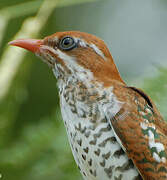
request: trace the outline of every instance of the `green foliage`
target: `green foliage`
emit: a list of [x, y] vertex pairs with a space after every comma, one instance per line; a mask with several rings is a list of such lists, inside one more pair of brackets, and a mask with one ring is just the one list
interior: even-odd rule
[[[56, 84], [56, 80], [48, 67], [39, 60], [32, 54], [28, 53], [24, 58], [13, 80], [9, 90], [5, 97], [0, 102], [0, 173], [3, 175], [1, 179], [8, 180], [70, 180], [68, 179], [77, 180], [82, 179], [75, 164], [68, 142], [64, 126], [60, 114], [58, 94]], [[43, 2], [42, 0], [23, 0], [25, 1], [16, 0], [8, 1], [4, 0], [0, 0], [0, 15], [7, 16], [8, 21], [2, 38], [2, 43], [0, 38], [0, 59], [6, 50], [7, 42], [11, 40], [20, 29], [23, 22], [28, 18], [35, 15]], [[160, 109], [167, 119], [166, 106], [166, 100], [167, 96], [166, 89], [166, 85], [167, 69], [161, 68], [160, 67], [158, 76], [144, 81], [144, 90], [160, 105]], [[49, 19], [46, 26], [41, 31], [50, 34], [60, 28], [58, 23], [57, 25], [53, 14]], [[59, 0], [57, 7], [59, 7], [86, 2], [95, 0]], [[61, 13], [56, 17], [61, 19]], [[1, 18], [0, 20], [0, 32], [1, 30]], [[25, 51], [20, 49], [17, 51]]]
[[76, 0], [69, 0], [71, 1], [67, 0], [61, 0], [58, 5], [58, 7], [60, 7], [72, 5], [83, 3], [97, 1], [95, 0], [78, 0], [80, 1]]
[[0, 136], [0, 152], [1, 156], [0, 167], [0, 171], [5, 179], [12, 180], [16, 179], [19, 180], [26, 179], [24, 180], [59, 179], [77, 179], [81, 178], [74, 162], [68, 142], [60, 112], [56, 85], [56, 81], [51, 72], [49, 72], [48, 67], [40, 62], [36, 62], [32, 64], [30, 60], [33, 57], [29, 56], [25, 58], [25, 60], [15, 79], [14, 80], [8, 95], [1, 103], [0, 114], [0, 129], [1, 127]]
[[[32, 14], [37, 12], [41, 5], [43, 1], [44, 0], [33, 0], [35, 1], [29, 0], [24, 0], [24, 2], [20, 3], [18, 2], [21, 2], [16, 0], [8, 1], [3, 1], [1, 0], [0, 3], [0, 9], [3, 8], [4, 8], [0, 13], [12, 17], [10, 18], [15, 18], [23, 16]], [[55, 1], [57, 0], [51, 0], [56, 3], [57, 3], [56, 7], [62, 7], [74, 5], [83, 3], [97, 1], [95, 0], [61, 0]], [[24, 9], [24, 11], [21, 10]]]
[[[65, 180], [70, 179], [77, 180], [81, 179], [81, 176], [74, 161], [68, 142], [63, 122], [60, 113], [58, 93], [56, 84], [56, 80], [49, 68], [39, 60], [32, 54], [28, 53], [24, 58], [18, 69], [8, 69], [9, 71], [13, 71], [17, 70], [12, 82], [9, 85], [10, 88], [5, 95], [0, 101], [0, 154], [1, 158], [0, 163], [0, 174], [3, 174], [1, 179], [8, 180], [42, 180], [46, 179], [51, 180]], [[1, 34], [0, 41], [0, 64], [3, 59], [3, 55], [9, 49], [6, 49], [8, 43], [20, 29], [25, 20], [30, 17], [36, 15], [43, 2], [42, 0], [36, 0], [32, 1], [28, 0], [24, 1], [16, 0], [8, 1], [0, 0], [0, 14], [3, 18], [0, 19], [0, 28], [6, 20], [7, 21], [4, 32], [0, 29]], [[90, 1], [94, 0], [69, 0], [61, 0], [57, 1], [57, 7], [66, 6]], [[48, 27], [50, 23], [55, 30], [60, 27], [55, 23], [54, 16], [51, 16], [45, 27], [41, 31], [51, 34], [53, 32]], [[25, 50], [18, 49], [19, 52]]]
[[166, 84], [167, 80], [167, 68], [159, 67], [157, 67], [157, 71], [158, 71], [157, 75], [155, 75], [155, 77], [145, 79], [143, 87], [146, 92], [155, 102], [158, 108], [161, 112], [165, 120], [167, 120], [167, 110], [166, 106], [167, 102], [167, 88]]

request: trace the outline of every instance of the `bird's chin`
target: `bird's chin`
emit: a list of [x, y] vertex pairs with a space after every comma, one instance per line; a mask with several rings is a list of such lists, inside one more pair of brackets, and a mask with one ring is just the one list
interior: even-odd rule
[[54, 58], [54, 62], [51, 57], [51, 56], [45, 53], [44, 54], [40, 52], [36, 53], [35, 52], [36, 56], [37, 56], [52, 69], [53, 73], [55, 76], [57, 80], [63, 79], [66, 73], [67, 75], [67, 72], [65, 72], [65, 68]]
[[46, 63], [49, 67], [54, 68], [56, 63], [57, 63], [57, 61], [55, 57], [52, 57], [51, 53], [47, 50], [49, 49], [41, 48], [40, 48], [38, 52], [35, 53], [37, 57], [38, 56], [44, 63]]
[[52, 69], [54, 74], [55, 75], [57, 79], [64, 79], [64, 77], [68, 76], [71, 72], [65, 65], [61, 59], [56, 56], [56, 54], [55, 50], [47, 46], [43, 45], [42, 45], [39, 50], [39, 51], [35, 53], [38, 57]]
[[55, 67], [54, 66], [54, 63], [48, 59], [45, 59], [47, 58], [42, 55], [38, 53], [35, 53], [37, 57], [38, 57], [51, 68]]

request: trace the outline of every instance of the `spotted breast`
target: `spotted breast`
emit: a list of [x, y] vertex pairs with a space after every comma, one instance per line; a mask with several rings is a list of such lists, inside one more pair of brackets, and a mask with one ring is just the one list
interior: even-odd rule
[[62, 116], [64, 121], [67, 132], [73, 155], [78, 166], [85, 180], [110, 180], [112, 179], [117, 180], [119, 179], [126, 180], [130, 179], [133, 180], [142, 179], [131, 161], [121, 147], [116, 138], [107, 118], [111, 118], [111, 113], [116, 114], [120, 109], [122, 102], [117, 101], [112, 91], [112, 86], [104, 90], [98, 86], [92, 85], [88, 88], [83, 82], [80, 82], [75, 76], [67, 78], [65, 83], [59, 83]]
[[61, 112], [66, 127], [69, 140], [75, 160], [85, 180], [135, 180], [139, 179], [150, 180], [167, 180], [167, 124], [162, 117], [150, 97], [146, 95], [143, 91], [134, 87], [129, 87], [123, 80], [120, 75], [109, 50], [103, 41], [95, 36], [86, 33], [75, 31], [70, 31], [66, 32], [58, 32], [41, 40], [27, 39], [11, 41], [11, 45], [22, 47], [33, 52], [41, 58], [46, 63], [51, 67], [57, 79], [59, 90]]

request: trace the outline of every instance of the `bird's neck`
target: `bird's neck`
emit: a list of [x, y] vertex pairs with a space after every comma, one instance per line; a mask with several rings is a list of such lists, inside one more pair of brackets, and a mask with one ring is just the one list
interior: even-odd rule
[[68, 70], [70, 71], [65, 71], [63, 67], [59, 64], [57, 64], [53, 70], [54, 76], [55, 74], [57, 81], [58, 79], [58, 87], [60, 91], [65, 87], [69, 85], [72, 86], [77, 87], [79, 83], [85, 86], [87, 90], [91, 89], [92, 87], [95, 88], [99, 88], [97, 87], [102, 86], [103, 83], [98, 82], [96, 78], [94, 76], [92, 72], [88, 70], [78, 66], [78, 68], [73, 69], [75, 68]]
[[69, 70], [65, 70], [63, 66], [59, 64], [55, 64], [55, 67], [52, 69], [55, 76], [58, 81], [58, 85], [59, 89], [60, 89], [70, 83], [71, 84], [74, 86], [77, 86], [78, 82], [79, 84], [83, 84], [88, 90], [92, 88], [92, 87], [95, 89], [103, 89], [116, 86], [114, 85], [116, 84], [120, 84], [125, 85], [125, 83], [122, 79], [115, 65], [115, 63], [113, 68], [112, 70], [110, 66], [106, 66], [105, 68], [96, 68], [96, 71], [92, 71], [81, 66], [75, 66], [72, 68], [67, 69]]
[[[110, 111], [110, 114], [114, 115], [119, 111], [121, 106], [122, 106], [122, 102], [119, 102], [113, 91], [115, 85], [115, 81], [111, 86], [105, 88], [104, 84], [98, 81], [94, 77], [92, 72], [86, 70], [84, 71], [76, 71], [75, 73], [69, 74], [65, 76], [61, 76], [61, 72], [54, 74], [57, 76], [59, 76], [58, 81], [58, 85], [60, 98], [63, 98], [68, 105], [73, 107], [79, 107], [77, 103], [80, 102], [89, 108], [90, 104], [93, 106], [99, 107], [95, 109], [100, 109], [103, 111], [101, 115], [102, 117], [102, 114], [106, 116], [108, 114], [107, 111]], [[90, 114], [86, 111], [86, 107], [85, 110], [85, 114]], [[83, 105], [79, 108], [83, 109]], [[82, 112], [79, 110], [77, 110], [77, 112]], [[117, 82], [121, 84], [119, 81]]]

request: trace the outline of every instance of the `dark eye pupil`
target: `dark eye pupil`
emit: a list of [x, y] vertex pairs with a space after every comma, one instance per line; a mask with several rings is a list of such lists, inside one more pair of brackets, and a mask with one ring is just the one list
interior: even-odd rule
[[63, 45], [69, 45], [71, 43], [71, 39], [70, 38], [66, 38], [63, 43], [65, 44]]
[[64, 37], [60, 42], [59, 47], [63, 50], [70, 50], [76, 47], [76, 44], [73, 38], [71, 37]]

